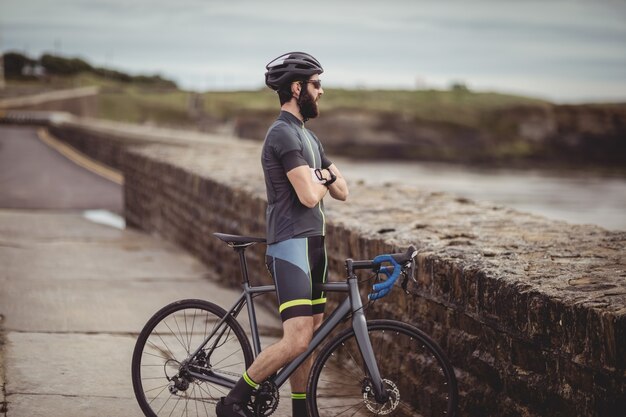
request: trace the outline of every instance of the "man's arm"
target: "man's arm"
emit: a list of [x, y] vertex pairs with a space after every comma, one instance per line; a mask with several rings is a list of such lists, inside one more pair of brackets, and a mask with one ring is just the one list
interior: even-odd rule
[[327, 187], [319, 183], [313, 181], [310, 167], [307, 165], [300, 165], [287, 172], [287, 176], [295, 191], [300, 202], [307, 207], [314, 208], [323, 198], [329, 190]]
[[[349, 194], [348, 186], [344, 178], [341, 173], [338, 169], [335, 164], [331, 164], [328, 168], [337, 178], [329, 187], [329, 191], [331, 196], [335, 199], [343, 201], [347, 201], [346, 200]], [[330, 178], [330, 174], [325, 172], [326, 178]]]

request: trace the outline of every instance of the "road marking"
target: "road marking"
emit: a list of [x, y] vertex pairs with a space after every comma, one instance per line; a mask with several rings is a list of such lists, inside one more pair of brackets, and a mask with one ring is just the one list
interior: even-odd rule
[[96, 161], [79, 151], [56, 138], [51, 135], [46, 128], [40, 128], [37, 132], [39, 139], [47, 145], [61, 154], [74, 163], [102, 177], [119, 185], [124, 185], [124, 178], [121, 172]]

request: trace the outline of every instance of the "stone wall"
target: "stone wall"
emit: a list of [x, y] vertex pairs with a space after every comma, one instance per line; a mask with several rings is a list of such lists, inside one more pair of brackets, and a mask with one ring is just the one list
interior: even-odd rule
[[[403, 250], [410, 242], [418, 246], [418, 284], [409, 286], [409, 297], [399, 289], [370, 308], [372, 316], [395, 317], [415, 324], [434, 337], [451, 357], [459, 380], [461, 416], [620, 416], [626, 408], [624, 378], [626, 371], [626, 232], [610, 232], [595, 226], [576, 226], [491, 205], [408, 187], [374, 187], [351, 181], [351, 195], [347, 203], [328, 201], [327, 210], [331, 280], [342, 280], [345, 258], [368, 259], [380, 253]], [[144, 142], [123, 129], [106, 131], [84, 124], [58, 123], [53, 130], [56, 136], [81, 145], [84, 151], [122, 169], [125, 177], [126, 216], [128, 224], [175, 241], [218, 271], [224, 283], [235, 286], [241, 281], [235, 253], [210, 233], [217, 232], [264, 235], [265, 199], [258, 144], [211, 137], [201, 140], [182, 140], [180, 135], [172, 134], [169, 146], [165, 138], [145, 135]], [[270, 281], [263, 264], [263, 246], [257, 246], [249, 251], [249, 265], [257, 283]]]

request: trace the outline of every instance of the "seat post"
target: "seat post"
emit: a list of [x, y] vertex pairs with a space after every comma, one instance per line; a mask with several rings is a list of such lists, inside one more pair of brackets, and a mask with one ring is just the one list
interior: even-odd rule
[[247, 284], [249, 284], [248, 272], [247, 263], [245, 255], [245, 251], [247, 247], [247, 245], [242, 245], [240, 246], [234, 246], [235, 251], [237, 251], [239, 255], [240, 263], [240, 267], [242, 275], [242, 283]]

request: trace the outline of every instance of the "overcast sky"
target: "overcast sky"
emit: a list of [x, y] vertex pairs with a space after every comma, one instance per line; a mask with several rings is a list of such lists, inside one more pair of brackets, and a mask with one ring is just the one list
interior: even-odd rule
[[175, 80], [182, 87], [196, 90], [258, 88], [263, 85], [264, 65], [286, 51], [302, 50], [317, 56], [326, 70], [322, 77], [327, 86], [402, 88], [448, 87], [452, 82], [465, 82], [471, 89], [521, 93], [564, 103], [605, 100], [626, 102], [626, 1], [620, 0], [466, 0], [430, 1], [408, 0], [322, 0], [305, 2], [266, 0], [0, 0], [0, 47], [1, 51], [16, 50], [37, 58], [43, 51], [83, 57], [95, 65], [104, 65], [131, 72], [158, 73]]

